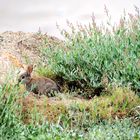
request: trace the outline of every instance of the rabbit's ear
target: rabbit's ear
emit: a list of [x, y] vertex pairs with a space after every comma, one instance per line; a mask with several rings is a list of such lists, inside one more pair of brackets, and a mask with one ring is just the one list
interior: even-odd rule
[[27, 67], [27, 71], [30, 75], [32, 73], [33, 69], [33, 65], [30, 65]]

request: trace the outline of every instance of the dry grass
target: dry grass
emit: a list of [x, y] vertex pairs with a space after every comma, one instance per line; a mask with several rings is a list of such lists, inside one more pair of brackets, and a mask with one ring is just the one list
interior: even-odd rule
[[140, 104], [140, 98], [136, 95], [129, 89], [118, 88], [114, 88], [110, 90], [111, 94], [112, 95], [106, 95], [98, 97], [96, 97], [90, 100], [82, 99], [74, 97], [73, 98], [69, 98], [64, 95], [61, 96], [65, 96], [63, 98], [55, 97], [49, 98], [45, 96], [38, 97], [31, 93], [21, 98], [20, 103], [22, 103], [22, 112], [23, 120], [26, 124], [27, 123], [38, 121], [46, 119], [50, 122], [58, 122], [62, 115], [69, 117], [69, 119], [78, 119], [74, 121], [84, 118], [85, 113], [87, 115], [88, 113], [88, 118], [91, 120], [97, 120], [97, 119], [101, 120], [106, 119], [108, 120], [112, 118], [123, 118], [127, 117], [130, 110]]

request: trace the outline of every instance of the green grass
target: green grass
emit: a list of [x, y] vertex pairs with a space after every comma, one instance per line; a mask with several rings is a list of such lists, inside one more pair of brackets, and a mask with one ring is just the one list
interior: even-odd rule
[[6, 125], [9, 125], [9, 127], [4, 125], [0, 126], [0, 138], [3, 140], [9, 139], [12, 140], [20, 139], [39, 140], [44, 140], [48, 139], [52, 140], [53, 139], [57, 140], [68, 139], [83, 139], [83, 140], [87, 139], [91, 140], [96, 139], [96, 140], [101, 139], [99, 140], [108, 139], [115, 139], [113, 140], [122, 139], [134, 139], [138, 140], [140, 137], [140, 127], [135, 128], [128, 119], [121, 121], [117, 121], [114, 123], [113, 124], [107, 123], [94, 124], [89, 127], [88, 130], [84, 130], [79, 128], [75, 129], [68, 129], [59, 125], [56, 125], [45, 123], [41, 125], [36, 126], [32, 125], [25, 125], [15, 122], [13, 125], [13, 126], [7, 123]]
[[[105, 97], [96, 97], [93, 101], [89, 101], [90, 103], [89, 105], [87, 101], [82, 101], [79, 103], [75, 101], [68, 108], [67, 106], [67, 111], [59, 114], [59, 119], [55, 123], [49, 122], [45, 120], [39, 123], [37, 118], [41, 113], [42, 107], [47, 101], [40, 104], [41, 106], [33, 106], [32, 108], [34, 112], [28, 112], [32, 117], [32, 121], [29, 123], [24, 123], [23, 119], [26, 117], [22, 109], [23, 105], [19, 103], [23, 101], [21, 100], [28, 99], [28, 93], [20, 94], [19, 87], [13, 86], [7, 84], [3, 87], [0, 88], [0, 101], [1, 99], [0, 106], [0, 139], [3, 140], [9, 140], [7, 139], [14, 140], [20, 139], [37, 140], [44, 140], [48, 139], [50, 140], [54, 139], [58, 140], [65, 139], [71, 140], [75, 139], [86, 140], [84, 139], [90, 140], [114, 139], [114, 140], [123, 139], [134, 139], [138, 140], [140, 137], [140, 126], [132, 122], [130, 118], [125, 115], [126, 118], [118, 119], [116, 114], [116, 118], [112, 119], [111, 118], [107, 109], [111, 106], [111, 103], [115, 105], [112, 105], [114, 112], [120, 109], [122, 112], [128, 109], [130, 110], [139, 103], [139, 98], [135, 97], [132, 93], [127, 93], [128, 91], [127, 89], [124, 95], [123, 92], [126, 90], [117, 89], [112, 95], [105, 95]], [[52, 112], [56, 113], [61, 104], [59, 105], [50, 105]], [[42, 114], [39, 119], [44, 117]], [[92, 118], [97, 117], [96, 121]], [[31, 105], [31, 102], [27, 103], [29, 105]], [[36, 107], [40, 107], [38, 111]], [[37, 102], [33, 102], [37, 105]], [[46, 111], [48, 109], [46, 105]], [[109, 116], [107, 120], [105, 118]], [[122, 101], [127, 100], [124, 102]]]
[[[123, 139], [127, 140], [131, 139], [135, 140], [139, 140], [140, 136], [140, 126], [139, 128], [135, 128], [127, 119], [122, 121], [117, 121], [114, 123], [113, 124], [107, 123], [94, 124], [90, 127], [86, 131], [79, 128], [70, 130], [59, 125], [51, 125], [47, 123], [45, 123], [42, 125], [35, 126], [31, 125], [26, 126], [24, 125], [15, 124], [15, 126], [10, 128], [7, 131], [7, 127], [1, 127], [0, 134], [2, 140], [10, 139], [11, 140], [21, 139], [30, 140], [47, 140], [45, 139], [53, 140], [51, 139], [57, 140], [61, 140], [65, 139], [70, 140], [76, 139], [74, 140], [105, 140], [103, 139], [109, 140], [113, 139], [114, 140]], [[4, 132], [5, 129], [5, 134]]]
[[[92, 122], [85, 122], [85, 124], [81, 127], [80, 122], [79, 121], [79, 125], [71, 127], [70, 126], [69, 121], [65, 119], [60, 121], [63, 121], [63, 125], [59, 122], [55, 124], [51, 123], [45, 122], [41, 124], [36, 124], [32, 123], [28, 124], [24, 124], [21, 120], [22, 116], [18, 114], [17, 116], [16, 112], [19, 111], [20, 113], [20, 106], [19, 108], [15, 101], [15, 96], [18, 97], [16, 92], [14, 92], [15, 88], [11, 89], [10, 88], [11, 93], [8, 97], [6, 101], [2, 100], [1, 99], [0, 107], [1, 105], [0, 114], [0, 139], [3, 140], [18, 140], [16, 139], [23, 140], [47, 140], [45, 139], [53, 140], [51, 139], [60, 140], [64, 139], [71, 140], [76, 139], [83, 140], [81, 139], [93, 140], [93, 139], [97, 140], [110, 139], [108, 140], [114, 139], [112, 140], [125, 139], [133, 139], [138, 140], [140, 137], [140, 128], [139, 126], [135, 126], [129, 119], [120, 120], [116, 119], [116, 120], [110, 122], [104, 121], [96, 123]], [[1, 97], [0, 99], [4, 98], [3, 97], [3, 92], [0, 92]]]

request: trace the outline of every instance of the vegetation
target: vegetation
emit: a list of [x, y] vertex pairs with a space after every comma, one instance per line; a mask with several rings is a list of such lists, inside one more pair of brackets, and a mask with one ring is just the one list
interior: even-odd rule
[[102, 27], [97, 26], [93, 18], [92, 23], [84, 27], [80, 25], [76, 27], [69, 23], [68, 24], [71, 30], [69, 33], [62, 29], [62, 33], [65, 37], [65, 41], [61, 42], [53, 42], [53, 38], [47, 38], [44, 40], [45, 44], [42, 49], [41, 61], [39, 61], [36, 72], [40, 75], [46, 76], [58, 81], [61, 86], [62, 93], [58, 93], [55, 97], [49, 98], [45, 96], [36, 97], [33, 93], [29, 93], [17, 85], [10, 85], [7, 81], [5, 85], [0, 86], [0, 139], [5, 140], [18, 140], [16, 139], [39, 140], [54, 139], [59, 140], [63, 139], [88, 140], [102, 140], [107, 139], [111, 140], [126, 139], [132, 139], [136, 140], [140, 139], [140, 99], [138, 95], [140, 91], [140, 40], [139, 42], [140, 34], [140, 17], [139, 12], [136, 8], [137, 13], [135, 16], [129, 15], [128, 19], [124, 16], [120, 21], [119, 26], [112, 26], [108, 21], [108, 27], [100, 26]]
[[62, 33], [66, 38], [65, 47], [56, 47], [55, 49], [49, 48], [43, 48], [43, 55], [46, 56], [42, 58], [46, 59], [47, 67], [48, 71], [46, 71], [45, 75], [50, 75], [50, 71], [54, 77], [62, 77], [65, 81], [74, 83], [75, 82], [78, 87], [86, 89], [95, 89], [101, 87], [105, 88], [109, 85], [130, 86], [134, 90], [138, 92], [140, 91], [140, 40], [139, 42], [140, 34], [140, 19], [139, 12], [134, 16], [130, 15], [127, 20], [125, 16], [121, 18], [119, 26], [112, 26], [109, 22], [107, 27], [102, 26], [100, 27], [96, 26], [95, 20], [93, 19], [92, 23], [87, 26], [83, 27], [82, 25], [74, 26], [70, 23], [67, 24], [70, 28], [71, 32], [68, 32], [62, 29]]
[[[58, 140], [65, 139], [78, 139], [82, 140], [89, 139], [97, 139], [95, 140], [102, 139], [133, 139], [138, 140], [140, 137], [140, 126], [136, 125], [129, 119], [117, 119], [108, 121], [102, 120], [95, 121], [91, 120], [91, 116], [89, 119], [89, 113], [87, 113], [91, 111], [85, 110], [84, 109], [86, 105], [85, 104], [87, 103], [78, 102], [80, 103], [71, 104], [68, 109], [69, 111], [69, 115], [67, 114], [68, 112], [62, 115], [59, 115], [59, 119], [54, 123], [43, 121], [42, 123], [38, 123], [38, 117], [42, 117], [41, 115], [37, 117], [34, 117], [38, 115], [39, 115], [37, 109], [35, 113], [29, 114], [33, 117], [30, 123], [23, 123], [22, 119], [26, 119], [24, 109], [22, 105], [21, 104], [21, 97], [23, 101], [28, 99], [24, 97], [29, 97], [27, 93], [21, 94], [19, 94], [19, 90], [18, 87], [12, 87], [7, 85], [6, 87], [0, 88], [0, 101], [1, 99], [0, 106], [0, 139], [5, 140], [9, 140], [7, 139], [13, 140], [20, 139], [39, 140], [54, 139]], [[57, 106], [51, 105], [54, 107], [51, 111], [55, 114], [57, 110]], [[25, 102], [29, 104], [27, 105], [32, 105], [31, 102]], [[99, 110], [98, 116], [100, 117], [101, 112]], [[40, 111], [43, 111], [42, 108], [39, 107]], [[100, 107], [102, 108], [98, 107], [99, 109], [103, 109], [102, 106]], [[33, 109], [34, 109], [38, 106], [34, 106]], [[52, 117], [56, 116], [53, 114]], [[102, 100], [100, 104], [101, 105], [102, 104]], [[129, 107], [130, 105], [132, 103], [129, 103]], [[46, 110], [50, 108], [47, 108], [46, 106]], [[6, 94], [8, 91], [8, 95]], [[120, 100], [122, 99], [117, 99]], [[93, 103], [94, 105], [94, 100]], [[60, 108], [60, 103], [59, 106]], [[109, 112], [104, 112], [107, 113]]]

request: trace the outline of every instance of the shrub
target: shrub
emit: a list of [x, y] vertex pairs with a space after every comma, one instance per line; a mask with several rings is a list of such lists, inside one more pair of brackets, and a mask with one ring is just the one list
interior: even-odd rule
[[139, 42], [140, 34], [140, 16], [138, 15], [133, 16], [129, 14], [129, 18], [127, 20], [125, 17], [120, 20], [120, 25], [112, 27], [110, 24], [111, 29], [96, 26], [94, 19], [90, 25], [85, 27], [78, 25], [76, 27], [69, 23], [68, 24], [72, 32], [67, 32], [64, 30], [62, 30], [62, 33], [65, 37], [65, 48], [56, 47], [55, 49], [49, 48], [43, 48], [43, 55], [47, 62], [48, 67], [53, 74], [61, 77], [66, 81], [71, 82], [75, 81], [82, 87], [95, 88], [100, 87], [104, 87], [109, 84], [114, 84], [124, 86], [129, 85], [135, 90], [139, 91], [140, 83], [140, 40]]

